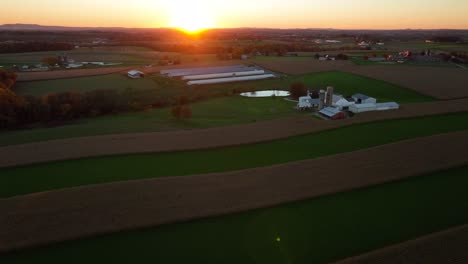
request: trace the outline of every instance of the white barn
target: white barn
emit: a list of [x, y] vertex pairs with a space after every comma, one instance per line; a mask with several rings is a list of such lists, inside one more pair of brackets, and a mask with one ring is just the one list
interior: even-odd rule
[[128, 77], [129, 77], [133, 79], [138, 79], [143, 77], [146, 75], [142, 72], [137, 70], [132, 70], [128, 72]]

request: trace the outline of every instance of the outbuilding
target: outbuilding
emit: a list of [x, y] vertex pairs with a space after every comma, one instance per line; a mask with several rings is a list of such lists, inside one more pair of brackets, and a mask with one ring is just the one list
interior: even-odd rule
[[376, 106], [376, 110], [379, 111], [396, 110], [400, 108], [400, 105], [398, 103], [394, 102], [387, 102], [383, 103], [377, 103]]
[[128, 77], [129, 77], [133, 79], [138, 79], [143, 77], [146, 75], [142, 72], [137, 70], [132, 70], [128, 72]]
[[346, 100], [348, 99], [342, 98], [333, 104], [337, 107], [342, 111], [349, 110], [349, 107], [355, 104], [355, 102], [351, 101]]
[[341, 109], [334, 107], [327, 107], [323, 109], [318, 112], [323, 116], [329, 119], [334, 120], [344, 119], [346, 118], [346, 114], [343, 112], [339, 110]]
[[354, 94], [352, 97], [355, 101], [356, 104], [374, 104], [378, 101], [376, 99], [363, 94], [357, 93], [359, 94]]
[[353, 112], [354, 113], [360, 113], [372, 111], [376, 111], [377, 109], [377, 107], [375, 103], [366, 103], [362, 104], [356, 104], [349, 106], [349, 111]]

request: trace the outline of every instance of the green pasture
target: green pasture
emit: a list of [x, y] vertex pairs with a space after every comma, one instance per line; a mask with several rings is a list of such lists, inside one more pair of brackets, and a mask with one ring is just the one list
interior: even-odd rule
[[468, 166], [404, 180], [279, 206], [242, 213], [134, 231], [125, 232], [57, 244], [46, 247], [16, 252], [9, 255], [0, 256], [0, 261], [5, 264], [34, 263], [129, 263], [241, 263], [297, 263], [328, 263], [408, 240], [441, 230], [468, 223], [468, 193], [466, 189], [468, 182]]
[[294, 108], [295, 104], [279, 97], [275, 98], [247, 98], [239, 96], [229, 96], [200, 102], [190, 105], [193, 115], [191, 119], [187, 120], [177, 120], [172, 116], [170, 108], [158, 109], [143, 112], [125, 113], [114, 115], [92, 118], [81, 119], [62, 126], [46, 127], [39, 127], [32, 129], [17, 130], [0, 132], [0, 146], [20, 144], [56, 139], [111, 134], [164, 131], [169, 130], [204, 128], [254, 122], [267, 120], [299, 114]]
[[418, 118], [383, 121], [350, 126], [332, 130], [263, 143], [205, 150], [147, 154], [125, 155], [89, 158], [40, 164], [35, 165], [0, 169], [0, 197], [7, 197], [56, 189], [109, 182], [161, 177], [198, 174], [229, 171], [267, 166], [347, 152], [363, 149], [408, 139], [468, 129], [468, 113], [453, 114]]

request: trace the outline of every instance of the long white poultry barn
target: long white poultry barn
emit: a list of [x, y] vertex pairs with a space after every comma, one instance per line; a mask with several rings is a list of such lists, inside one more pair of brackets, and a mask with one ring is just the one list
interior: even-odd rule
[[244, 76], [240, 77], [222, 78], [213, 79], [197, 80], [190, 81], [186, 84], [191, 85], [214, 84], [222, 83], [237, 82], [242, 81], [259, 80], [273, 78], [277, 77], [276, 76], [272, 74], [265, 74], [261, 75]]
[[265, 74], [265, 70], [254, 70], [254, 71], [234, 72], [217, 73], [213, 74], [193, 75], [185, 76], [181, 79], [184, 80], [196, 80], [211, 79], [222, 78], [233, 77], [246, 76], [257, 75], [261, 75]]
[[192, 68], [188, 68], [168, 70], [163, 70], [162, 69], [161, 74], [166, 75], [170, 77], [179, 77], [192, 75], [215, 74], [219, 73], [234, 72], [250, 71], [255, 70], [255, 68], [246, 66], [244, 65], [236, 65], [234, 66], [228, 66], [212, 67]]

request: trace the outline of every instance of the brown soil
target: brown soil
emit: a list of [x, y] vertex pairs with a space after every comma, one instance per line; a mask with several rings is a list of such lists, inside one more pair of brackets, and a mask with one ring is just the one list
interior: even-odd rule
[[461, 264], [468, 263], [468, 225], [462, 226], [409, 241], [362, 255], [334, 263], [337, 264], [415, 264], [419, 263], [430, 264]]
[[459, 142], [468, 142], [468, 131], [460, 132], [415, 139], [344, 154], [262, 168], [258, 168], [233, 172], [121, 182], [81, 187], [34, 194], [0, 200], [0, 252], [6, 252], [17, 249], [125, 230], [148, 227], [237, 212], [315, 197], [396, 180], [468, 164], [468, 148]]
[[206, 129], [182, 131], [111, 135], [76, 138], [56, 140], [19, 145], [0, 147], [0, 167], [6, 167], [61, 160], [118, 154], [127, 154], [189, 150], [204, 149], [262, 142], [315, 132], [356, 124], [388, 119], [393, 119], [459, 112], [468, 111], [468, 98], [450, 101], [443, 101], [402, 105], [400, 110], [392, 111], [363, 113], [349, 119], [337, 121], [320, 120], [310, 116], [305, 116], [280, 119], [271, 121], [233, 126]]
[[330, 71], [340, 71], [347, 72], [385, 81], [405, 87], [426, 95], [439, 99], [452, 99], [468, 97], [468, 72], [466, 69], [454, 68], [432, 67], [404, 66], [360, 66], [352, 65], [351, 62], [335, 61], [320, 61], [313, 60], [309, 61], [271, 62], [260, 62], [259, 65], [272, 70], [289, 74], [300, 74]]
[[445, 68], [423, 67], [401, 66], [396, 67], [376, 66], [369, 67], [353, 67], [346, 71], [353, 73], [377, 79], [382, 80], [412, 89], [420, 93], [440, 99], [450, 99], [468, 97], [468, 70], [457, 68]]

